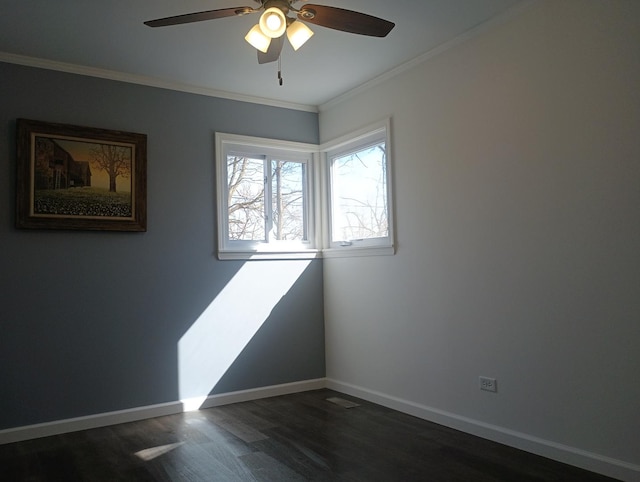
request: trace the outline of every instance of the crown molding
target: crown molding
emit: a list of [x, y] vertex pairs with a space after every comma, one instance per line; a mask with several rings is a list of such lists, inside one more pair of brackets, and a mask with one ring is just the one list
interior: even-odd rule
[[315, 113], [321, 112], [395, 77], [462, 43], [475, 37], [498, 25], [502, 24], [519, 15], [533, 5], [541, 2], [541, 0], [528, 0], [511, 8], [499, 15], [470, 29], [450, 40], [445, 42], [421, 55], [402, 64], [330, 100], [319, 105], [311, 105], [288, 102], [213, 89], [159, 79], [154, 77], [138, 75], [62, 62], [4, 52], [0, 52], [0, 62], [11, 63], [26, 66], [112, 80], [170, 90], [269, 106]]
[[507, 10], [501, 14], [476, 26], [424, 53], [342, 94], [318, 106], [318, 112], [325, 111], [338, 104], [348, 99], [356, 96], [370, 89], [420, 65], [437, 56], [463, 43], [480, 35], [488, 30], [504, 23], [519, 15], [536, 3], [540, 3], [542, 0], [528, 0]]
[[132, 74], [62, 62], [4, 52], [0, 52], [0, 62], [3, 62], [44, 69], [123, 82], [176, 91], [207, 96], [282, 108], [316, 113], [318, 110], [316, 106], [287, 102], [212, 89], [174, 82], [166, 81], [152, 77]]

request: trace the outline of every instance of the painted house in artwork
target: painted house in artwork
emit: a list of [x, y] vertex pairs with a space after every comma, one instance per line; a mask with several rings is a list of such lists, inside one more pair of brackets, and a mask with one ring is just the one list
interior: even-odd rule
[[34, 187], [36, 190], [43, 189], [64, 189], [74, 187], [80, 187], [91, 186], [91, 169], [88, 161], [76, 161], [71, 154], [59, 145], [54, 139], [43, 137], [35, 137], [35, 143], [34, 162], [35, 166], [34, 173]]

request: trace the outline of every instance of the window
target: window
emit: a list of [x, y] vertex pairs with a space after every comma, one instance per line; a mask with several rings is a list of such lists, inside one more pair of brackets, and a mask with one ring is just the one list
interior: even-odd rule
[[[216, 133], [216, 153], [218, 228], [218, 255], [220, 259], [308, 258], [320, 256], [350, 256], [394, 253], [388, 132], [388, 120], [322, 146]], [[321, 153], [323, 165], [318, 165]]]
[[217, 154], [219, 237], [219, 255], [221, 259], [243, 259], [249, 257], [275, 258], [284, 257], [315, 256], [316, 249], [313, 209], [313, 169], [312, 158], [317, 146], [295, 143], [221, 134], [216, 134]]
[[268, 242], [273, 241], [289, 241], [306, 242], [307, 238], [305, 208], [307, 193], [306, 186], [306, 164], [300, 161], [289, 161], [229, 152], [226, 157], [228, 200], [228, 239], [234, 241], [249, 241]]
[[393, 254], [392, 215], [390, 173], [389, 161], [388, 122], [371, 127], [322, 148], [326, 152], [329, 192], [328, 204], [329, 220], [328, 224], [329, 232], [325, 239], [328, 255], [383, 254]]

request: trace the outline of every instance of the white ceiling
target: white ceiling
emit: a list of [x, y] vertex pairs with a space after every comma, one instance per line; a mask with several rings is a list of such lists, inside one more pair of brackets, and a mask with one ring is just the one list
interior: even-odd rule
[[[489, 21], [512, 12], [528, 0], [311, 0], [312, 3], [349, 9], [393, 21], [397, 25], [386, 38], [367, 37], [310, 25], [315, 34], [297, 53], [287, 43], [282, 54], [283, 87], [277, 82], [277, 62], [259, 66], [255, 49], [244, 41], [244, 36], [260, 17], [256, 14], [167, 27], [149, 28], [142, 23], [146, 20], [213, 9], [241, 6], [259, 6], [254, 0], [0, 0], [0, 60], [82, 73], [184, 90], [265, 102], [275, 105], [288, 105], [313, 109], [375, 78], [450, 42]], [[294, 4], [298, 9], [306, 1]]]

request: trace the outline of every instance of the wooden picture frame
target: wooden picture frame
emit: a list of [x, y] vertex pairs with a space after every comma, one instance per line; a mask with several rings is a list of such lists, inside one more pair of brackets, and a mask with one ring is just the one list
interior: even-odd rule
[[51, 229], [129, 231], [146, 231], [146, 150], [147, 136], [143, 134], [44, 122], [25, 119], [16, 119], [17, 149], [16, 227], [30, 229]]

